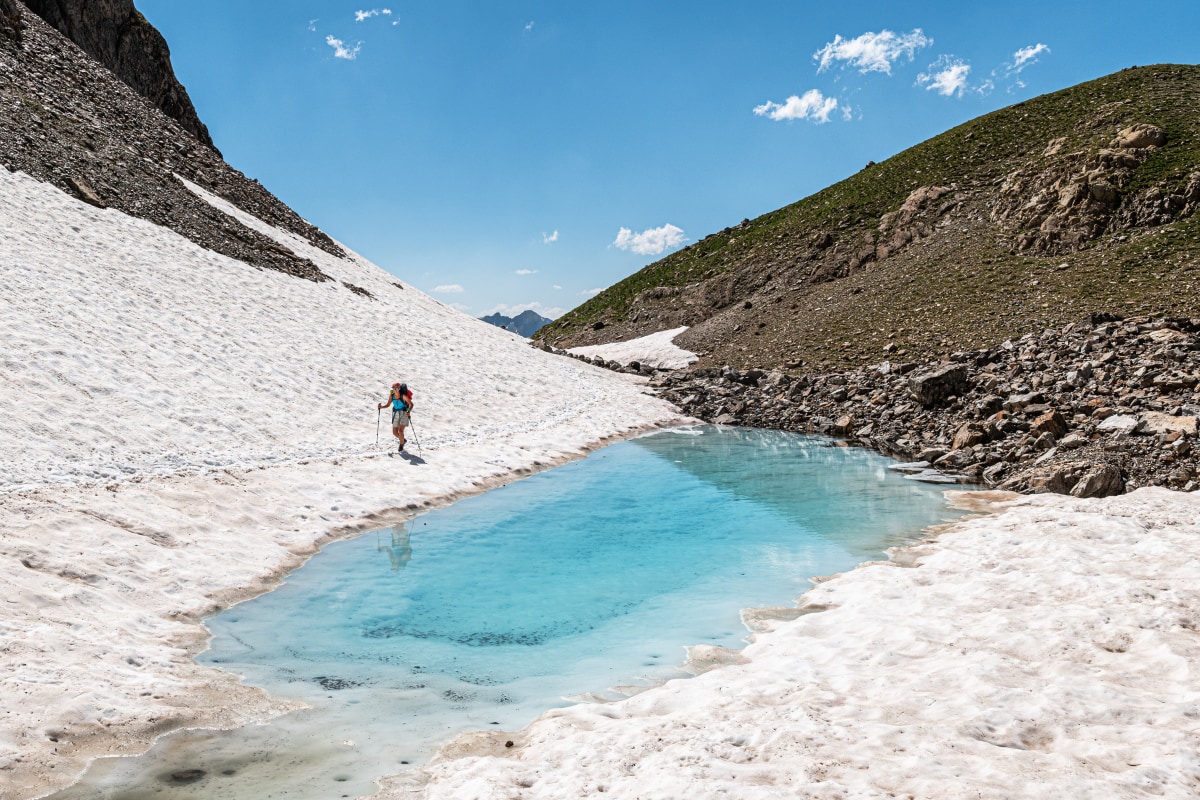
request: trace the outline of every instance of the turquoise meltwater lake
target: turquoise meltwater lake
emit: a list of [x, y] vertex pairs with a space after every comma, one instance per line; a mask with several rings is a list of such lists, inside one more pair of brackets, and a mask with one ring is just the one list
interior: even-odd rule
[[378, 777], [414, 769], [457, 734], [475, 730], [517, 730], [548, 709], [571, 703], [615, 700], [673, 678], [684, 677], [688, 645], [743, 646], [747, 633], [739, 614], [743, 608], [791, 606], [817, 576], [846, 570], [917, 538], [925, 527], [957, 518], [944, 499], [945, 487], [917, 483], [887, 469], [889, 459], [816, 437], [748, 429], [703, 427], [663, 432], [613, 445], [578, 461], [431, 512], [400, 525], [329, 545], [276, 590], [208, 620], [215, 638], [200, 662], [237, 673], [248, 683], [311, 706], [263, 725], [230, 732], [189, 732], [165, 738], [145, 757], [97, 761], [83, 782], [55, 799], [260, 800], [267, 798], [321, 800], [370, 794]]

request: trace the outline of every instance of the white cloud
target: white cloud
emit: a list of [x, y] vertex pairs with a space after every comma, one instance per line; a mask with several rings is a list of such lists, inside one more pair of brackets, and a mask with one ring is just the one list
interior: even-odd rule
[[552, 289], [557, 290], [562, 290], [563, 286], [559, 285], [556, 284], [552, 286]]
[[543, 232], [543, 240], [544, 244], [548, 244], [553, 243], [558, 241], [559, 237], [559, 232], [556, 228], [553, 233], [548, 235]]
[[929, 66], [929, 72], [919, 74], [916, 83], [923, 86], [928, 90], [935, 91], [944, 96], [961, 96], [968, 85], [968, 78], [971, 68], [969, 64], [953, 56], [943, 56]]
[[360, 42], [356, 44], [351, 48], [346, 47], [344, 41], [336, 38], [329, 34], [326, 38], [326, 43], [334, 49], [334, 56], [341, 59], [350, 60], [356, 59], [361, 49], [362, 43]]
[[1022, 48], [1015, 52], [1012, 67], [1014, 71], [1019, 72], [1027, 66], [1037, 62], [1038, 58], [1041, 54], [1050, 52], [1050, 48], [1045, 43], [1038, 43], [1038, 44]]
[[538, 270], [526, 269], [519, 269], [515, 271], [515, 275], [524, 276], [537, 274]]
[[308, 25], [308, 30], [315, 32], [317, 29], [316, 24], [320, 19], [310, 19]]
[[1004, 77], [1012, 79], [1014, 85], [1019, 88], [1023, 88], [1026, 84], [1021, 80], [1020, 75], [1024, 69], [1039, 62], [1039, 55], [1051, 53], [1049, 46], [1042, 43], [1021, 48], [1014, 53], [1012, 62], [1002, 66]]
[[547, 307], [537, 301], [510, 305], [506, 304], [498, 304], [481, 316], [488, 316], [498, 313], [508, 317], [515, 317], [525, 311], [530, 310], [542, 316], [553, 320], [565, 313], [565, 309], [554, 307]]
[[455, 284], [450, 284], [448, 285], [442, 285], [435, 287], [433, 291], [439, 293], [461, 293], [465, 291], [461, 285]]
[[638, 234], [634, 234], [630, 229], [620, 228], [616, 239], [612, 244], [621, 250], [630, 250], [635, 253], [646, 255], [654, 255], [661, 254], [664, 250], [680, 245], [685, 239], [683, 230], [671, 224], [667, 224], [658, 228], [648, 229]]
[[782, 105], [769, 101], [752, 109], [756, 115], [765, 116], [777, 121], [786, 120], [809, 119], [819, 124], [828, 122], [830, 114], [838, 107], [838, 99], [825, 97], [818, 89], [811, 89], [801, 97], [792, 94]]
[[579, 293], [581, 296], [585, 296], [589, 297], [594, 296], [604, 291], [606, 289], [603, 287], [583, 291]]
[[531, 21], [525, 25], [525, 30], [527, 31], [531, 31], [536, 23], [533, 21]]
[[905, 55], [911, 62], [917, 50], [933, 44], [933, 40], [926, 36], [919, 27], [908, 34], [899, 35], [889, 30], [865, 33], [853, 39], [844, 39], [839, 35], [812, 56], [818, 61], [818, 73], [826, 70], [836, 62], [844, 62], [858, 69], [861, 73], [880, 72], [890, 75], [893, 63]]

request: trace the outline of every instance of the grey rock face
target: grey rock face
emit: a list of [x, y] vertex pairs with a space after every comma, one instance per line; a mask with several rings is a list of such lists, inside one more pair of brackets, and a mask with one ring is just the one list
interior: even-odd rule
[[30, 9], [115, 74], [139, 94], [147, 99], [207, 146], [215, 148], [206, 126], [200, 120], [189, 96], [174, 74], [166, 40], [137, 10], [131, 0], [23, 0]]
[[0, 36], [15, 41], [20, 41], [22, 27], [21, 20], [20, 3], [15, 0], [0, 0]]

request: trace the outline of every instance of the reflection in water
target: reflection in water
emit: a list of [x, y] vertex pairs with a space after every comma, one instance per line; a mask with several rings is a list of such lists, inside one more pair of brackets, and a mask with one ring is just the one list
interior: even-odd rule
[[410, 540], [415, 519], [407, 523], [386, 530], [390, 535], [390, 547], [382, 544], [381, 531], [376, 532], [377, 544], [376, 551], [382, 551], [386, 549], [391, 567], [391, 571], [398, 572], [406, 568], [412, 557], [412, 549]]

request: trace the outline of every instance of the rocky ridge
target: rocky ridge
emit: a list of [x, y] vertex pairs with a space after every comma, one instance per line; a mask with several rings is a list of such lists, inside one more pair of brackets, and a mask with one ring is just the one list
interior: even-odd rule
[[164, 38], [137, 10], [131, 0], [23, 0], [25, 5], [166, 114], [206, 145], [215, 148], [208, 129], [200, 119], [189, 96], [174, 74], [168, 46]]
[[1200, 452], [1197, 440], [1200, 398], [1200, 319], [1128, 318], [1098, 313], [1060, 328], [1048, 329], [983, 349], [956, 353], [944, 362], [907, 361], [898, 347], [890, 346], [882, 363], [847, 371], [822, 373], [705, 367], [668, 373], [595, 359], [600, 365], [651, 376], [651, 384], [688, 415], [710, 422], [831, 435], [853, 445], [868, 447], [901, 460], [897, 467], [923, 480], [970, 483], [1020, 492], [1053, 492], [1085, 497], [1113, 495], [1151, 484], [1189, 492], [1200, 488]]
[[193, 195], [176, 176], [182, 176], [265, 222], [299, 235], [330, 254], [346, 255], [329, 237], [301, 218], [258, 183], [227, 165], [218, 153], [203, 144], [46, 23], [11, 0], [0, 0], [0, 31], [11, 10], [20, 18], [16, 36], [0, 36], [0, 99], [6, 111], [0, 118], [0, 165], [50, 183], [92, 205], [111, 208], [167, 227], [205, 248], [253, 265], [316, 281], [328, 279], [311, 261], [301, 258]]

